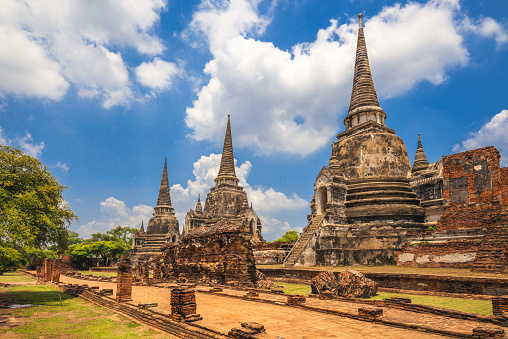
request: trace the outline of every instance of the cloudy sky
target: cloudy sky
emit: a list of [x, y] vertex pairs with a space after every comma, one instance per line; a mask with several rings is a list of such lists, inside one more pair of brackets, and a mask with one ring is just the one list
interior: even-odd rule
[[[217, 174], [228, 113], [231, 119], [237, 174], [263, 224], [263, 234], [266, 240], [276, 239], [286, 231], [305, 227], [315, 178], [323, 165], [327, 165], [335, 134], [342, 132], [351, 92], [359, 8], [357, 1], [307, 0], [77, 0], [64, 2], [56, 0], [3, 0], [0, 15], [0, 143], [19, 147], [28, 154], [39, 158], [68, 189], [64, 198], [81, 219], [70, 227], [84, 237], [122, 225], [138, 227], [149, 219], [156, 201], [165, 157], [167, 157], [173, 205], [182, 226], [185, 213], [194, 206], [199, 193], [203, 199]], [[371, 68], [381, 105], [387, 114], [387, 125], [404, 139], [412, 161], [419, 132], [429, 161], [435, 162], [443, 155], [494, 144], [502, 153], [502, 166], [508, 166], [508, 0], [421, 0], [415, 1], [363, 0], [361, 4]]]

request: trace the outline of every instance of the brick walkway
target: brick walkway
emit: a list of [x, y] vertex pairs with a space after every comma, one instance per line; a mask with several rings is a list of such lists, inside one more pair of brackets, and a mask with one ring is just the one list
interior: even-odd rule
[[[203, 326], [225, 333], [234, 327], [239, 327], [241, 322], [258, 322], [265, 326], [268, 338], [283, 337], [287, 339], [298, 338], [396, 338], [400, 339], [411, 338], [443, 338], [440, 335], [357, 320], [339, 316], [290, 307], [266, 303], [242, 300], [230, 296], [244, 296], [247, 292], [223, 289], [222, 295], [214, 295], [196, 292], [197, 311], [204, 319], [198, 323]], [[384, 308], [382, 319], [410, 324], [418, 324], [427, 327], [471, 334], [474, 327], [482, 326], [490, 327], [495, 325], [426, 314], [416, 313], [388, 308]], [[133, 286], [132, 296], [133, 304], [153, 302], [157, 302], [159, 308], [170, 311], [170, 289], [142, 286]], [[307, 298], [305, 305], [325, 309], [356, 314], [358, 308], [366, 305], [333, 300], [331, 301], [320, 300], [316, 298]], [[59, 278], [63, 283], [81, 284], [103, 288], [112, 288], [116, 294], [116, 283], [89, 281], [62, 276]], [[269, 300], [273, 302], [286, 303], [287, 296], [260, 293], [260, 299]], [[197, 290], [208, 291], [208, 287], [198, 287]], [[508, 328], [504, 328], [507, 334]]]

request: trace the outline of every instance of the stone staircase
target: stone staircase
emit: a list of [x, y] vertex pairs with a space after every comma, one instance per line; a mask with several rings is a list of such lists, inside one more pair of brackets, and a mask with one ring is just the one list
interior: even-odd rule
[[473, 265], [472, 270], [480, 272], [485, 272], [500, 273], [508, 271], [508, 223], [506, 221], [486, 228], [484, 237], [481, 244]]
[[304, 230], [302, 234], [291, 250], [287, 257], [285, 258], [284, 263], [284, 267], [293, 267], [300, 256], [302, 251], [308, 243], [312, 236], [315, 232], [324, 219], [324, 215], [316, 215], [309, 224]]

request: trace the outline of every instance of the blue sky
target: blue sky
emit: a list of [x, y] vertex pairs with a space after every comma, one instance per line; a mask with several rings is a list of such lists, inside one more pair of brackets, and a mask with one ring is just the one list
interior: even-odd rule
[[[165, 156], [167, 160], [173, 205], [182, 227], [185, 213], [194, 206], [199, 193], [204, 199], [218, 170], [227, 117], [230, 113], [237, 174], [262, 222], [264, 239], [275, 240], [287, 230], [305, 227], [315, 179], [323, 165], [327, 165], [334, 136], [343, 130], [351, 91], [358, 22], [358, 1], [344, 1], [276, 0], [163, 0], [71, 1], [3, 0], [0, 17], [0, 143], [18, 146], [28, 154], [38, 157], [63, 184], [69, 186], [64, 198], [81, 220], [70, 227], [84, 237], [122, 225], [138, 227], [149, 219], [157, 198]], [[508, 166], [508, 0], [437, 0], [405, 2], [364, 0], [361, 4], [371, 68], [380, 103], [387, 114], [387, 125], [403, 138], [412, 162], [419, 132], [422, 136], [423, 146], [431, 163], [443, 155], [494, 144], [502, 153], [502, 166]]]

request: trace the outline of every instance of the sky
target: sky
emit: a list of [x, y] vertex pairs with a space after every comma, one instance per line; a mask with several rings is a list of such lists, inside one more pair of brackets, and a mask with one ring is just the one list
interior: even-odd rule
[[[182, 230], [186, 212], [195, 206], [199, 193], [203, 201], [218, 172], [227, 119], [230, 114], [237, 175], [263, 225], [262, 234], [266, 240], [275, 240], [288, 230], [300, 230], [307, 225], [315, 178], [329, 160], [335, 135], [343, 131], [351, 93], [358, 23], [359, 3], [351, 0], [118, 0], [86, 1], [32, 0], [3, 0], [0, 15], [0, 143], [17, 147], [42, 161], [61, 184], [68, 186], [63, 197], [80, 219], [69, 227], [85, 238], [96, 232], [104, 232], [117, 226], [139, 227], [151, 217], [157, 199], [165, 157], [167, 161], [172, 202]], [[386, 124], [403, 139], [413, 162], [419, 132], [429, 161], [436, 162], [441, 156], [490, 145], [501, 151], [501, 166], [508, 166], [508, 0], [424, 0], [412, 1], [364, 0], [360, 3], [370, 64], [380, 104], [387, 115]]]

